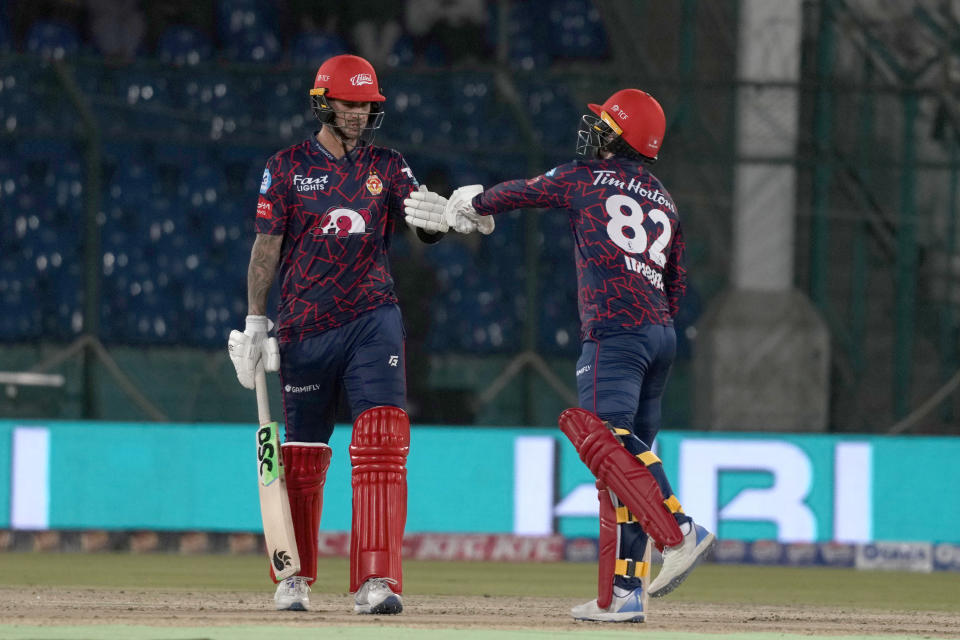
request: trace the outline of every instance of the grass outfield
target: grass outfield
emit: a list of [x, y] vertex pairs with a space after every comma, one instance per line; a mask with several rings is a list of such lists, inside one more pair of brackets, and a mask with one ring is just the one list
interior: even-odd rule
[[[731, 565], [705, 564], [670, 599], [679, 602], [710, 603], [741, 603], [779, 605], [805, 604], [883, 610], [960, 612], [960, 573], [950, 572], [926, 574], [821, 568], [755, 567]], [[53, 553], [0, 553], [0, 587], [56, 586], [263, 592], [269, 595], [273, 591], [264, 560], [257, 556], [207, 556]], [[415, 561], [404, 562], [404, 593], [414, 595], [590, 597], [595, 595], [596, 566], [588, 563], [502, 563]], [[336, 594], [347, 593], [347, 559], [321, 559], [314, 592]]]

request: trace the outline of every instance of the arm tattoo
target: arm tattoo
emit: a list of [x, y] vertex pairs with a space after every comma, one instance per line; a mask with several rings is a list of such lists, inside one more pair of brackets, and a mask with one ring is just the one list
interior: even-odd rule
[[283, 236], [257, 234], [252, 250], [248, 271], [248, 315], [265, 315], [268, 296], [278, 265]]

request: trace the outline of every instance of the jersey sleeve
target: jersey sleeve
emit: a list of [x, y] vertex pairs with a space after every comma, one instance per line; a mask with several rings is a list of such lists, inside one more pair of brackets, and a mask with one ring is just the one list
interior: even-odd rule
[[256, 233], [270, 235], [283, 235], [286, 229], [286, 176], [282, 168], [282, 164], [278, 156], [274, 156], [268, 161], [263, 174], [258, 200], [255, 225]]
[[487, 189], [473, 199], [474, 208], [480, 215], [489, 215], [522, 208], [568, 208], [582, 180], [587, 179], [582, 166], [577, 161], [556, 167], [534, 178], [512, 180], [500, 183]]
[[390, 164], [392, 171], [390, 178], [391, 188], [389, 202], [389, 216], [391, 220], [402, 220], [404, 216], [403, 202], [412, 191], [418, 190], [420, 185], [406, 161], [399, 152], [395, 151]]
[[686, 290], [687, 274], [685, 266], [685, 243], [680, 224], [678, 220], [674, 233], [669, 256], [664, 271], [664, 283], [671, 316], [676, 317], [679, 309], [679, 303]]

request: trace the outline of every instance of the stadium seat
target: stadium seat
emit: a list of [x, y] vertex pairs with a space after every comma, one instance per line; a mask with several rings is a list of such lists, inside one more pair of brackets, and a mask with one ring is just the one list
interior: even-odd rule
[[215, 281], [193, 280], [187, 283], [183, 291], [182, 306], [192, 329], [190, 336], [185, 337], [196, 346], [221, 347], [225, 344], [231, 330], [241, 325], [247, 311], [246, 293], [244, 289], [244, 280], [238, 278], [225, 283], [222, 279]]
[[274, 32], [265, 28], [248, 28], [232, 36], [228, 42], [225, 49], [226, 56], [232, 61], [240, 63], [271, 64], [278, 62], [282, 54], [282, 47], [279, 39]]
[[71, 340], [83, 332], [84, 297], [83, 264], [75, 259], [42, 280], [39, 289], [42, 301], [41, 306], [43, 317], [43, 331], [45, 337], [61, 340]]
[[539, 142], [546, 147], [553, 147], [564, 153], [564, 157], [570, 158], [575, 147], [576, 133], [582, 113], [586, 113], [586, 105], [580, 108], [575, 104], [566, 89], [559, 84], [533, 79], [522, 87], [523, 99]]
[[159, 191], [159, 182], [154, 168], [141, 161], [134, 160], [128, 163], [119, 165], [108, 185], [104, 200], [104, 205], [131, 206], [135, 207], [144, 205], [149, 201], [161, 195]]
[[248, 126], [253, 117], [254, 105], [244, 83], [225, 73], [202, 72], [190, 74], [181, 84], [179, 99], [179, 106], [195, 117], [190, 128], [198, 135], [209, 140], [217, 140], [234, 135]]
[[29, 29], [26, 39], [26, 48], [28, 52], [49, 59], [69, 59], [75, 56], [80, 48], [80, 39], [75, 29], [67, 24], [55, 21], [36, 21]]
[[[510, 66], [521, 71], [533, 71], [547, 68], [551, 62], [551, 40], [553, 35], [548, 31], [548, 22], [544, 18], [549, 12], [552, 3], [545, 0], [516, 0], [511, 3], [507, 24], [508, 56]], [[495, 3], [491, 3], [487, 31], [487, 39], [490, 46], [495, 49], [499, 36], [499, 6]]]
[[192, 210], [212, 208], [219, 205], [225, 195], [227, 186], [225, 175], [218, 165], [210, 163], [205, 163], [183, 169], [177, 196]]
[[475, 148], [488, 142], [489, 129], [488, 124], [491, 111], [495, 108], [495, 85], [492, 76], [485, 74], [452, 74], [450, 92], [453, 106], [455, 134], [457, 139], [463, 141], [469, 148]]
[[84, 210], [84, 199], [83, 191], [84, 181], [83, 168], [77, 160], [67, 160], [49, 167], [43, 179], [43, 186], [51, 198], [53, 206], [59, 211], [71, 217], [82, 215]]
[[609, 45], [604, 24], [598, 10], [591, 0], [561, 0], [551, 4], [548, 16], [551, 38], [551, 52], [555, 58], [572, 59], [595, 59], [609, 57]]
[[337, 35], [323, 32], [302, 32], [295, 37], [291, 47], [290, 54], [291, 62], [295, 65], [313, 68], [317, 67], [326, 59], [340, 54], [349, 53], [349, 47], [345, 41]]
[[5, 22], [0, 18], [0, 53], [5, 53], [10, 51], [13, 47], [13, 45], [9, 30]]
[[175, 102], [169, 82], [165, 75], [149, 71], [133, 70], [120, 70], [112, 75], [112, 99], [108, 105], [104, 105], [97, 110], [102, 129], [110, 136], [121, 138], [133, 130], [162, 130], [166, 136], [174, 137], [186, 135], [187, 122], [175, 112]]
[[205, 34], [193, 27], [184, 25], [173, 25], [164, 30], [159, 39], [156, 53], [162, 62], [179, 67], [191, 67], [210, 60], [213, 56], [213, 46]]
[[400, 69], [406, 69], [413, 65], [415, 60], [415, 55], [412, 40], [408, 35], [404, 34], [396, 40], [387, 57], [387, 66], [391, 68]]
[[449, 86], [443, 77], [432, 75], [421, 75], [403, 78], [395, 77], [387, 94], [387, 110], [389, 119], [388, 130], [391, 137], [412, 145], [429, 144], [438, 149], [449, 148], [451, 137], [456, 135], [454, 128], [455, 115], [450, 100]]
[[37, 281], [35, 265], [5, 256], [0, 261], [0, 304], [5, 309], [16, 310], [16, 313], [0, 313], [0, 340], [7, 341], [32, 340], [41, 337], [42, 327], [42, 320], [39, 296], [37, 294]]
[[274, 13], [268, 0], [217, 0], [216, 9], [217, 32], [221, 42], [229, 42], [244, 32], [252, 30], [267, 28], [272, 29], [276, 26], [272, 17]]
[[308, 135], [314, 119], [310, 109], [309, 90], [312, 85], [313, 75], [305, 76], [301, 74], [293, 76], [279, 76], [264, 82], [258, 88], [255, 97], [251, 99], [251, 104], [255, 110], [257, 124], [264, 129], [264, 135], [277, 137], [291, 144], [299, 139]]

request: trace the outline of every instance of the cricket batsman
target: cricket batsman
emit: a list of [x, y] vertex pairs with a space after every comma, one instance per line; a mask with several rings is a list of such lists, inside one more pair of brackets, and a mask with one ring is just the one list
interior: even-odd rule
[[[402, 611], [401, 549], [407, 510], [406, 460], [411, 439], [406, 405], [404, 329], [388, 258], [391, 237], [403, 221], [403, 200], [421, 187], [400, 152], [370, 144], [384, 117], [382, 94], [376, 72], [367, 60], [350, 54], [328, 58], [318, 69], [309, 97], [320, 128], [311, 137], [270, 157], [264, 170], [256, 212], [256, 234], [248, 269], [248, 311], [244, 332], [232, 331], [227, 345], [241, 385], [253, 390], [256, 365], [262, 360], [266, 370], [280, 371], [286, 439], [280, 447], [301, 571], [276, 585], [275, 604], [278, 610], [308, 610], [310, 586], [317, 578], [318, 535], [325, 479], [332, 453], [329, 446], [340, 393], [344, 390], [354, 424], [349, 452], [352, 468], [352, 528], [350, 558], [350, 591], [355, 594], [356, 614], [396, 614]], [[268, 294], [276, 275], [280, 286], [277, 339], [268, 335], [274, 324], [266, 317]], [[418, 238], [430, 244], [444, 234], [417, 228]]]
[[[661, 401], [676, 351], [674, 321], [686, 284], [683, 237], [677, 206], [650, 168], [657, 158], [665, 132], [665, 116], [659, 103], [650, 95], [634, 88], [614, 92], [603, 104], [590, 104], [578, 131], [577, 153], [585, 158], [556, 167], [537, 177], [503, 182], [484, 191], [481, 185], [460, 187], [447, 200], [434, 193], [413, 193], [406, 201], [407, 222], [424, 230], [469, 232], [490, 227], [492, 215], [520, 208], [565, 209], [574, 236], [582, 349], [576, 368], [579, 408], [564, 411], [559, 424], [597, 479], [600, 508], [598, 598], [570, 610], [575, 619], [614, 622], [644, 622], [647, 596], [665, 596], [682, 582], [714, 544], [714, 535], [685, 515], [651, 446], [661, 426]], [[651, 583], [648, 544], [650, 538], [663, 552], [663, 567]]]

